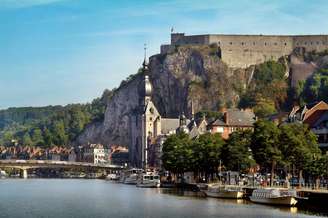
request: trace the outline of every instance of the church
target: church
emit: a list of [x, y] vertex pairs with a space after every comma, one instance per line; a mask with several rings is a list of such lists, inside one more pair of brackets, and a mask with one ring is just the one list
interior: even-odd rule
[[190, 135], [191, 138], [194, 138], [206, 131], [207, 122], [204, 118], [198, 125], [194, 119], [188, 120], [183, 114], [178, 118], [163, 118], [152, 101], [153, 88], [149, 76], [148, 64], [145, 57], [143, 64], [142, 71], [143, 78], [138, 87], [139, 105], [132, 111], [130, 118], [130, 129], [131, 135], [129, 149], [129, 159], [131, 167], [144, 168], [160, 168], [161, 164], [160, 158], [161, 154], [162, 146], [167, 136], [182, 131]]

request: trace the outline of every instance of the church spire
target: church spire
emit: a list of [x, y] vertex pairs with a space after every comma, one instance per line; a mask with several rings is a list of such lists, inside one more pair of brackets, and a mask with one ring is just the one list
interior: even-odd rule
[[144, 47], [144, 55], [143, 68], [144, 70], [148, 68], [147, 55], [147, 45], [145, 42]]
[[191, 112], [192, 120], [194, 120], [194, 109], [193, 100], [191, 100]]

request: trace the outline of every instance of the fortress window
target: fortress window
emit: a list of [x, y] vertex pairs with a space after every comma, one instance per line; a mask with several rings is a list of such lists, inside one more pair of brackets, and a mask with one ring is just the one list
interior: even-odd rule
[[230, 42], [230, 46], [231, 45], [234, 43]]
[[219, 40], [218, 45], [220, 45], [220, 41]]
[[253, 46], [254, 45], [257, 43], [253, 42]]
[[277, 45], [276, 41], [274, 44], [275, 45]]
[[287, 43], [284, 43], [285, 46], [287, 46]]
[[319, 45], [319, 41], [317, 41], [317, 45]]
[[244, 45], [244, 42], [242, 42], [241, 45]]
[[299, 46], [299, 43], [297, 43], [297, 46]]
[[266, 46], [267, 44], [265, 41], [264, 45]]
[[313, 45], [313, 42], [311, 42], [311, 45]]
[[307, 45], [307, 42], [303, 43], [306, 45]]

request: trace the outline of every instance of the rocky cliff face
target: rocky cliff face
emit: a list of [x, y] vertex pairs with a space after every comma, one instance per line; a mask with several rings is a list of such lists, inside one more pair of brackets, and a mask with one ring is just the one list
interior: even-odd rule
[[[219, 51], [216, 47], [206, 46], [182, 46], [164, 55], [159, 54], [151, 57], [149, 65], [150, 71], [150, 78], [153, 85], [153, 100], [159, 111], [163, 117], [176, 117], [183, 111], [187, 116], [191, 114], [192, 103], [195, 111], [204, 110], [216, 110], [222, 106], [234, 106], [238, 100], [238, 95], [246, 86], [248, 78], [251, 74], [251, 69], [245, 70], [233, 70], [227, 67], [220, 59]], [[138, 85], [141, 80], [141, 75], [137, 75], [130, 81], [119, 88], [108, 103], [103, 122], [94, 123], [90, 124], [80, 136], [77, 141], [78, 144], [94, 143], [115, 144], [128, 145], [129, 141], [129, 116], [134, 108], [138, 105]]]

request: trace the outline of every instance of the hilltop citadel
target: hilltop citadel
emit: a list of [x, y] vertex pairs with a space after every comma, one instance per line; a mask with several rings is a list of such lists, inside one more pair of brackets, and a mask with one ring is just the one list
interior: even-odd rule
[[209, 45], [216, 44], [220, 49], [221, 60], [233, 68], [244, 68], [264, 62], [268, 60], [277, 60], [283, 56], [290, 55], [296, 48], [303, 52], [315, 51], [318, 52], [324, 51], [328, 49], [328, 35], [231, 35], [219, 34], [197, 35], [186, 35], [183, 33], [171, 33], [171, 44], [161, 46], [161, 54], [169, 53], [171, 48], [180, 45]]

